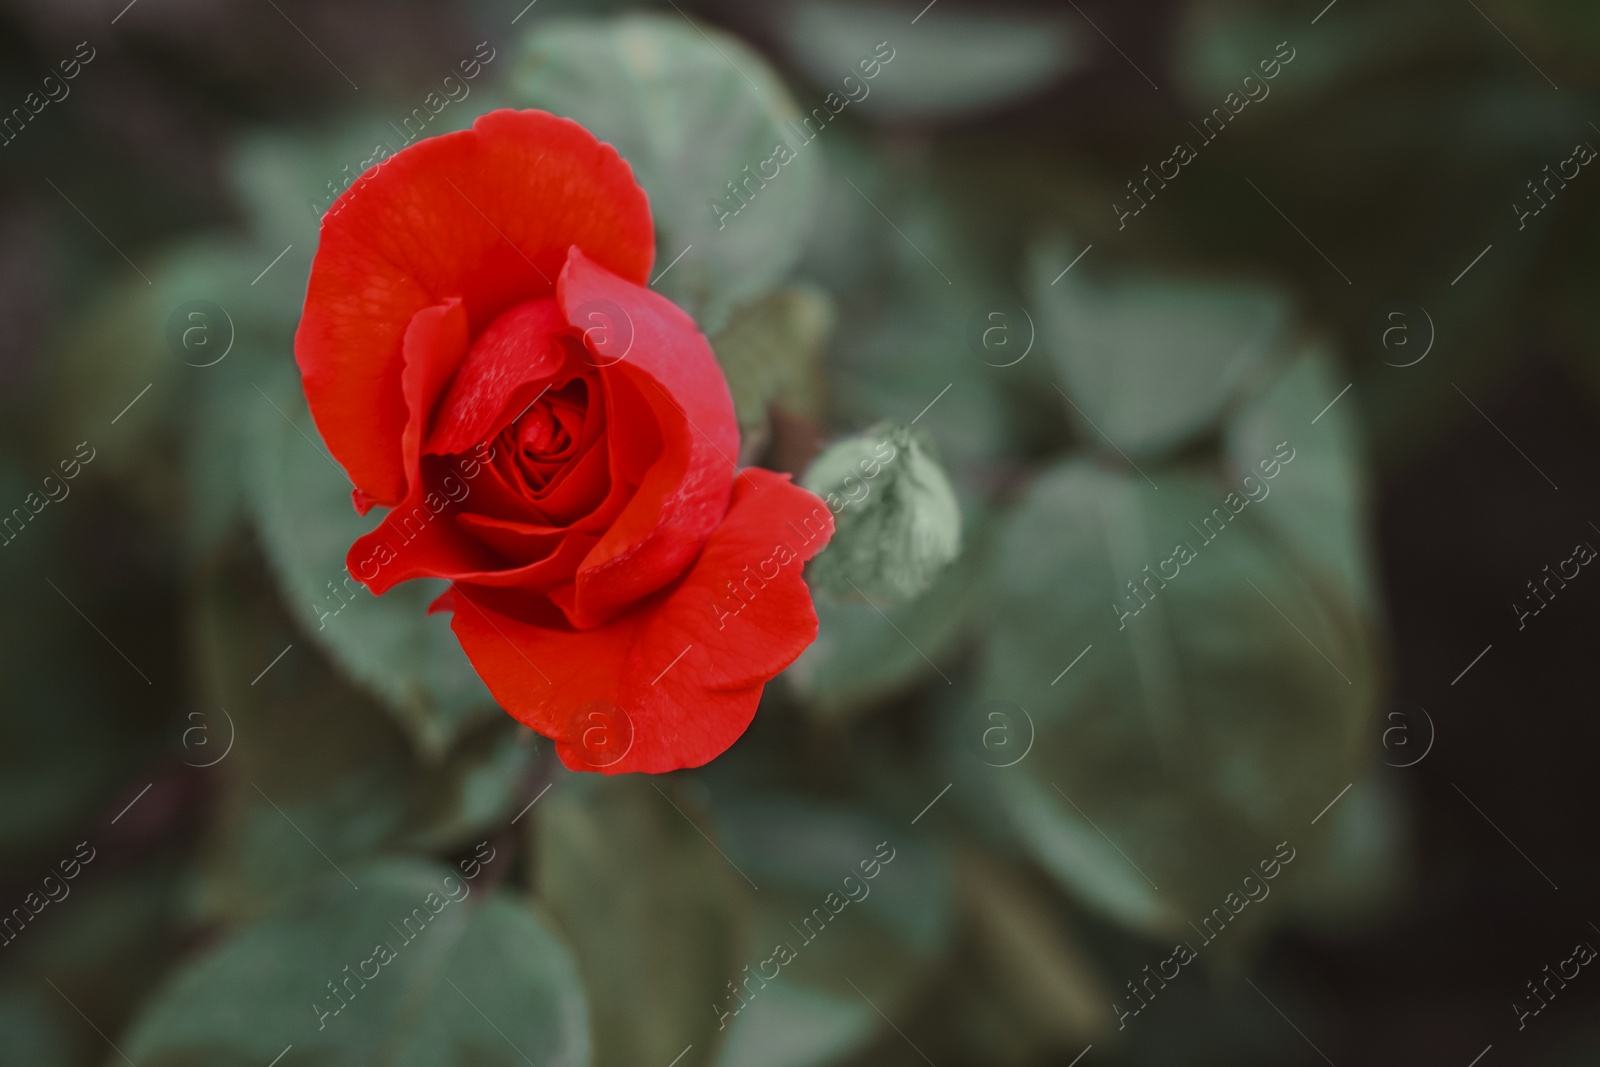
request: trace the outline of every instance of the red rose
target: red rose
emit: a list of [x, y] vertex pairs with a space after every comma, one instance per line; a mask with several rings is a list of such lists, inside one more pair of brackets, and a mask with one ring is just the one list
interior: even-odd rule
[[406, 579], [437, 576], [453, 583], [434, 608], [454, 611], [452, 628], [497, 701], [520, 721], [554, 740], [564, 764], [577, 769], [660, 772], [706, 763], [729, 747], [751, 722], [763, 687], [815, 638], [817, 622], [801, 569], [833, 533], [829, 509], [782, 474], [735, 467], [739, 440], [728, 386], [703, 335], [684, 312], [647, 288], [654, 232], [645, 195], [618, 154], [574, 122], [536, 111], [501, 110], [480, 117], [471, 130], [436, 136], [403, 150], [346, 191], [324, 220], [295, 347], [307, 400], [327, 445], [351, 478], [359, 511], [379, 504], [395, 509], [347, 555], [349, 570], [377, 594]]

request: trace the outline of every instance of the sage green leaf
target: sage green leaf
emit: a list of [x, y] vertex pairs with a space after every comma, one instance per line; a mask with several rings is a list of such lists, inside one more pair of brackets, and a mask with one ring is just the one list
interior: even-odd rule
[[193, 907], [207, 920], [255, 920], [289, 894], [333, 872], [331, 865], [353, 867], [380, 850], [404, 825], [409, 765], [404, 737], [377, 704], [343, 678], [295, 630], [271, 598], [268, 576], [230, 570], [211, 579], [199, 590], [193, 615], [194, 650], [203, 702], [186, 716], [182, 759], [192, 764], [207, 764], [220, 781], [216, 808], [204, 843]]
[[1300, 47], [1303, 23], [1283, 9], [1240, 6], [1227, 9], [1189, 10], [1178, 22], [1175, 72], [1178, 90], [1188, 104], [1206, 114], [1231, 92], [1250, 99], [1246, 107], [1259, 103], [1279, 121], [1285, 121], [1320, 94], [1336, 92], [1358, 80], [1370, 84], [1398, 66], [1426, 62], [1421, 53], [1437, 48], [1443, 36], [1461, 31], [1425, 8], [1402, 5], [1354, 8], [1318, 23], [1317, 48]]
[[[1338, 366], [1324, 350], [1308, 349], [1288, 363], [1273, 381], [1230, 422], [1224, 434], [1224, 450], [1238, 477], [1250, 476], [1279, 502], [1259, 509], [1256, 517], [1271, 530], [1278, 544], [1296, 558], [1296, 568], [1307, 580], [1324, 582], [1335, 594], [1350, 597], [1367, 616], [1377, 618], [1377, 591], [1364, 519], [1369, 494], [1356, 418], [1361, 398], [1342, 394], [1350, 380], [1337, 378]], [[1293, 477], [1265, 480], [1262, 474], [1276, 464], [1273, 453], [1281, 442], [1289, 442], [1295, 454]]]
[[936, 577], [961, 551], [961, 513], [948, 478], [925, 444], [909, 427], [892, 421], [831, 444], [814, 460], [803, 479], [804, 486], [823, 498], [835, 516], [836, 531], [827, 548], [812, 562], [807, 575], [814, 585], [830, 591], [892, 602], [908, 600], [926, 591]]
[[1014, 12], [931, 11], [911, 26], [903, 9], [891, 4], [814, 2], [794, 5], [781, 24], [787, 46], [805, 72], [823, 93], [831, 91], [869, 114], [885, 118], [959, 118], [1011, 104], [1035, 94], [1079, 66], [1084, 54], [1079, 37], [1060, 16], [1029, 16]]
[[536, 913], [488, 887], [485, 866], [475, 868], [476, 882], [462, 872], [422, 863], [395, 861], [350, 870], [359, 890], [339, 879], [290, 908], [234, 932], [212, 950], [180, 969], [160, 988], [121, 1046], [132, 1061], [150, 1067], [198, 1064], [284, 1063], [394, 1064], [421, 1067], [563, 1065], [578, 1067], [590, 1063], [587, 1007], [572, 957]]
[[544, 743], [541, 737], [506, 715], [474, 728], [454, 745], [441, 763], [419, 760], [418, 776], [408, 794], [410, 817], [402, 845], [421, 850], [443, 850], [457, 848], [493, 831], [512, 811], [512, 807]]
[[855, 242], [834, 249], [819, 263], [830, 282], [836, 277], [834, 254], [872, 260], [877, 268], [834, 292], [841, 305], [840, 327], [828, 353], [830, 416], [843, 426], [865, 426], [891, 416], [913, 423], [936, 442], [945, 465], [958, 474], [971, 465], [991, 463], [1016, 447], [1015, 419], [1004, 391], [1005, 371], [985, 362], [994, 358], [974, 342], [972, 323], [980, 312], [993, 305], [993, 261], [953, 222], [949, 205], [922, 189], [908, 195], [901, 177], [887, 166], [864, 167], [830, 190], [829, 202], [853, 219]]
[[573, 950], [592, 1003], [594, 1062], [601, 1067], [677, 1061], [680, 1067], [713, 1063], [721, 1034], [710, 1005], [726, 996], [725, 984], [739, 974], [744, 928], [743, 880], [704, 837], [696, 808], [671, 780], [632, 776], [563, 775], [550, 795], [537, 806], [537, 876], [540, 897]]
[[979, 556], [969, 550], [936, 577], [928, 591], [906, 603], [881, 605], [852, 594], [851, 600], [822, 594], [814, 599], [819, 621], [818, 637], [784, 674], [805, 700], [808, 711], [822, 719], [845, 718], [921, 683], [948, 685], [948, 671], [954, 667], [952, 653], [968, 624], [979, 599], [978, 584], [983, 573]]
[[893, 1016], [904, 1011], [939, 958], [949, 950], [954, 932], [954, 892], [947, 858], [910, 832], [890, 827], [869, 816], [792, 797], [736, 795], [732, 790], [712, 800], [720, 838], [730, 860], [761, 889], [749, 892], [752, 920], [748, 956], [719, 1001], [708, 1007], [728, 1028], [717, 1067], [794, 1067], [835, 1062], [869, 1040], [885, 1026], [878, 1010]]
[[1097, 283], [1083, 267], [1061, 273], [1083, 249], [1057, 243], [1035, 248], [1030, 273], [1041, 341], [1061, 375], [1065, 395], [1061, 403], [1088, 442], [1136, 457], [1171, 450], [1210, 427], [1285, 337], [1290, 307], [1277, 291], [1238, 284], [1145, 277]]
[[821, 350], [834, 326], [833, 302], [822, 289], [808, 285], [786, 287], [738, 309], [727, 325], [711, 339], [712, 348], [727, 378], [740, 428], [746, 439], [765, 428], [769, 403], [779, 402], [794, 413], [814, 419], [820, 415], [822, 383], [820, 377]]
[[1349, 790], [1320, 821], [1330, 823], [1325, 840], [1307, 858], [1307, 865], [1286, 888], [1296, 925], [1329, 937], [1341, 937], [1369, 927], [1393, 914], [1403, 902], [1412, 883], [1414, 819], [1391, 771], [1375, 765], [1354, 781]]
[[[277, 248], [292, 243], [305, 249], [307, 256], [300, 262], [308, 264], [320, 237], [320, 219], [352, 172], [359, 173], [361, 160], [370, 157], [373, 141], [388, 138], [389, 145], [397, 142], [384, 124], [345, 122], [338, 128], [318, 136], [290, 135], [267, 130], [245, 132], [232, 147], [228, 176], [234, 193], [257, 233], [283, 239]], [[306, 270], [298, 272], [303, 294]]]
[[764, 994], [732, 1022], [716, 1067], [814, 1067], [838, 1062], [870, 1041], [876, 1029], [876, 1017], [868, 1004], [838, 995], [825, 994], [779, 979], [760, 991]]
[[215, 776], [217, 796], [204, 841], [194, 905], [206, 921], [255, 920], [310, 881], [383, 852], [463, 848], [489, 835], [508, 810], [534, 754], [533, 734], [504, 716], [470, 732], [438, 760], [419, 759], [391, 713], [334, 668], [323, 651], [298, 635], [275, 596], [271, 577], [251, 558], [231, 561], [206, 579], [196, 598], [192, 631], [201, 698], [182, 720], [180, 760]]
[[[249, 283], [275, 253], [261, 254], [249, 241], [208, 237], [168, 249], [150, 266], [151, 285], [138, 278], [113, 288], [65, 334], [52, 372], [58, 394], [47, 430], [50, 450], [67, 456], [84, 439], [97, 450], [93, 474], [112, 479], [160, 523], [181, 526], [197, 555], [211, 548], [240, 510], [236, 464], [240, 440], [235, 414], [212, 403], [215, 388], [253, 353], [288, 351], [304, 285], [283, 262], [253, 287]], [[195, 469], [203, 469], [204, 492], [196, 492]], [[209, 476], [218, 469], [232, 476]], [[224, 428], [206, 432], [216, 422]]]
[[781, 82], [758, 54], [734, 37], [671, 14], [628, 16], [608, 21], [562, 19], [545, 22], [528, 38], [519, 56], [507, 59], [507, 91], [519, 106], [536, 106], [576, 120], [621, 153], [648, 194], [656, 229], [656, 287], [690, 312], [709, 335], [722, 329], [734, 308], [773, 289], [792, 268], [811, 229], [820, 158], [798, 127], [799, 111]]
[[1069, 927], [1059, 902], [1040, 890], [1010, 865], [975, 849], [962, 852], [957, 868], [964, 913], [970, 917], [980, 976], [1040, 1043], [1060, 1049], [1081, 1041], [1100, 1039], [1111, 1022], [1105, 1007], [1111, 996], [1090, 952]]
[[341, 670], [390, 709], [421, 753], [437, 758], [464, 730], [501, 714], [451, 631], [448, 614], [427, 614], [428, 605], [447, 587], [442, 580], [417, 580], [404, 583], [377, 598], [345, 571], [345, 556], [351, 544], [375, 524], [373, 517], [359, 517], [350, 501], [351, 483], [325, 450], [289, 367], [254, 386], [260, 392], [246, 414], [253, 443], [245, 473], [250, 509], [289, 610], [306, 636], [326, 651]]
[[[1301, 842], [1319, 832], [1309, 821], [1349, 780], [1364, 750], [1379, 683], [1374, 639], [1350, 599], [1300, 575], [1297, 556], [1279, 548], [1262, 513], [1280, 502], [1272, 497], [1251, 501], [1240, 487], [1201, 471], [1165, 472], [1154, 485], [1077, 460], [1049, 470], [1036, 482], [1000, 536], [988, 580], [994, 591], [994, 615], [981, 662], [978, 698], [948, 717], [947, 751], [957, 799], [985, 826], [997, 822], [1063, 885], [1086, 903], [1140, 930], [1174, 930], [1217, 905], [1280, 841]], [[1023, 756], [999, 758], [986, 748], [986, 703], [1005, 700], [1033, 740]], [[1307, 444], [1276, 469], [1274, 487], [1327, 476], [1327, 467], [1294, 465]]]

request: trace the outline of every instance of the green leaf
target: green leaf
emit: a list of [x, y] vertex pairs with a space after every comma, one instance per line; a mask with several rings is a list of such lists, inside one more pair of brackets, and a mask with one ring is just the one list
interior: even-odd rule
[[1341, 937], [1372, 926], [1393, 913], [1402, 902], [1411, 880], [1414, 851], [1413, 817], [1395, 780], [1382, 768], [1372, 768], [1354, 782], [1349, 793], [1330, 809], [1324, 821], [1331, 823], [1325, 841], [1307, 859], [1307, 867], [1286, 887], [1297, 924], [1327, 937]]
[[809, 711], [825, 719], [848, 716], [921, 683], [947, 684], [942, 669], [951, 666], [949, 653], [963, 633], [978, 598], [978, 583], [982, 573], [979, 555], [970, 550], [937, 576], [928, 592], [906, 603], [878, 605], [859, 598], [844, 600], [821, 594], [814, 601], [819, 620], [819, 635], [784, 675], [806, 700]]
[[1111, 996], [1092, 957], [1063, 920], [1061, 904], [1041, 892], [1008, 865], [982, 853], [973, 851], [962, 853], [958, 868], [964, 909], [969, 916], [980, 973], [979, 977], [1042, 1044], [1063, 1049], [1074, 1042], [1099, 1039], [1110, 1023], [1105, 1007]]
[[[87, 438], [98, 451], [92, 473], [112, 480], [162, 523], [184, 520], [197, 554], [210, 547], [238, 511], [238, 477], [206, 479], [203, 494], [184, 482], [185, 466], [196, 462], [225, 470], [240, 447], [236, 413], [210, 405], [211, 390], [253, 352], [287, 351], [304, 286], [284, 263], [253, 287], [249, 283], [273, 253], [261, 257], [246, 241], [208, 237], [167, 250], [150, 267], [152, 285], [137, 278], [112, 290], [64, 336], [52, 376], [57, 393], [48, 427], [49, 450], [69, 456], [75, 444]], [[210, 448], [191, 448], [198, 427], [223, 421], [227, 427], [205, 437]]]
[[196, 904], [205, 919], [255, 919], [306, 883], [330, 874], [330, 865], [353, 866], [382, 851], [462, 847], [505, 815], [534, 754], [531, 733], [506, 717], [473, 732], [437, 761], [420, 760], [390, 713], [336, 671], [319, 650], [298, 635], [271, 591], [270, 578], [237, 561], [206, 580], [197, 599], [193, 629], [200, 686], [206, 698], [184, 721], [182, 760], [193, 766], [209, 765], [219, 781], [218, 809], [210, 822]]
[[509, 91], [519, 106], [536, 106], [574, 119], [620, 152], [649, 196], [657, 238], [656, 272], [659, 289], [690, 312], [709, 335], [722, 329], [734, 308], [773, 289], [793, 267], [811, 228], [820, 158], [788, 124], [800, 117], [792, 99], [762, 58], [737, 39], [673, 15], [634, 15], [610, 21], [555, 19], [540, 26], [511, 64]]
[[922, 440], [908, 426], [887, 421], [870, 430], [833, 443], [814, 460], [802, 481], [807, 488], [823, 497], [835, 516], [836, 534], [808, 570], [808, 578], [821, 589], [892, 602], [905, 601], [925, 592], [937, 576], [961, 551], [961, 513], [949, 480]]
[[251, 511], [290, 612], [303, 630], [356, 682], [394, 712], [409, 737], [424, 755], [435, 758], [468, 728], [502, 715], [451, 631], [448, 615], [426, 613], [429, 605], [447, 585], [443, 581], [419, 580], [404, 583], [377, 598], [346, 573], [345, 556], [351, 544], [375, 523], [356, 514], [350, 499], [351, 485], [322, 445], [289, 367], [273, 379], [263, 380], [247, 418], [252, 441], [245, 477]]
[[1372, 560], [1362, 519], [1369, 494], [1368, 479], [1360, 458], [1361, 440], [1356, 422], [1357, 400], [1348, 397], [1328, 408], [1348, 383], [1335, 377], [1337, 366], [1326, 352], [1311, 348], [1292, 360], [1259, 396], [1248, 403], [1229, 424], [1224, 435], [1224, 450], [1239, 477], [1252, 473], [1260, 481], [1262, 459], [1270, 457], [1279, 442], [1292, 441], [1296, 452], [1294, 476], [1264, 483], [1278, 503], [1260, 508], [1256, 516], [1273, 534], [1278, 544], [1296, 558], [1296, 570], [1309, 580], [1323, 582], [1329, 590], [1352, 598], [1365, 615], [1376, 620], [1378, 609]]
[[[749, 893], [752, 918], [748, 967], [734, 975], [742, 995], [727, 991], [718, 1004], [732, 1016], [717, 1067], [798, 1067], [835, 1062], [872, 1038], [885, 1025], [870, 1002], [892, 1016], [903, 1010], [928, 976], [930, 968], [950, 947], [954, 924], [953, 890], [947, 858], [912, 835], [865, 815], [790, 797], [737, 795], [715, 797], [716, 822], [730, 860], [761, 889]], [[763, 982], [759, 975], [779, 966], [778, 978]], [[790, 949], [788, 963], [780, 963], [779, 943]]]
[[837, 426], [867, 426], [889, 416], [913, 422], [936, 442], [945, 465], [959, 477], [966, 468], [992, 463], [1017, 447], [1016, 418], [1004, 389], [1011, 368], [996, 368], [993, 354], [983, 349], [972, 326], [1004, 293], [993, 285], [998, 262], [957, 225], [953, 205], [924, 189], [925, 175], [900, 172], [884, 160], [864, 160], [830, 190], [829, 203], [839, 205], [843, 237], [834, 242], [834, 225], [821, 229], [818, 239], [830, 241], [811, 269], [831, 283], [840, 306], [840, 327], [827, 355], [830, 416]]
[[[997, 822], [1068, 890], [1122, 922], [1150, 931], [1182, 927], [1180, 916], [1208, 911], [1280, 840], [1296, 843], [1327, 828], [1309, 829], [1309, 819], [1348, 782], [1362, 754], [1378, 688], [1377, 645], [1349, 597], [1298, 573], [1298, 558], [1276, 545], [1264, 513], [1280, 502], [1270, 497], [1250, 503], [1234, 482], [1198, 471], [1164, 473], [1154, 485], [1079, 461], [1052, 468], [1035, 483], [1001, 535], [988, 579], [995, 596], [993, 619], [980, 666], [979, 698], [948, 717], [947, 756], [957, 798], [986, 826]], [[997, 755], [986, 748], [990, 700], [1005, 701], [1016, 730], [1030, 731], [1026, 756]], [[1328, 476], [1327, 468], [1296, 462], [1314, 447], [1302, 441], [1268, 484], [1281, 488]]]
[[746, 438], [765, 429], [768, 406], [776, 401], [795, 413], [815, 420], [821, 413], [820, 352], [835, 324], [832, 302], [825, 292], [814, 286], [802, 285], [782, 289], [738, 309], [726, 326], [711, 339], [712, 347], [729, 383], [740, 428]]
[[1061, 273], [1079, 251], [1057, 244], [1037, 247], [1032, 258], [1031, 275], [1041, 341], [1063, 378], [1070, 416], [1083, 424], [1084, 439], [1137, 456], [1173, 449], [1209, 428], [1282, 340], [1288, 323], [1289, 306], [1276, 290], [1241, 285], [1148, 277], [1097, 284], [1081, 271]]
[[[1281, 121], [1321, 93], [1340, 92], [1356, 82], [1370, 87], [1387, 69], [1401, 69], [1413, 78], [1416, 65], [1427, 61], [1421, 52], [1439, 47], [1441, 41], [1460, 34], [1462, 26], [1420, 6], [1386, 5], [1350, 9], [1317, 24], [1317, 47], [1300, 47], [1304, 24], [1289, 10], [1240, 5], [1224, 9], [1189, 9], [1176, 24], [1175, 71], [1177, 87], [1188, 105], [1209, 113], [1230, 91], [1245, 96], [1244, 78], [1254, 76], [1251, 86], [1265, 85], [1264, 107], [1273, 110]], [[1263, 80], [1262, 62], [1275, 77]], [[1281, 64], [1281, 55], [1292, 56], [1289, 64]]]
[[635, 776], [566, 776], [539, 808], [537, 870], [540, 896], [573, 949], [593, 1004], [595, 1063], [600, 1067], [669, 1063], [691, 1045], [678, 1067], [713, 1063], [721, 1034], [710, 1006], [726, 995], [725, 984], [738, 976], [743, 946], [743, 881], [708, 842], [692, 819], [695, 808], [673, 783]]
[[[926, 118], [952, 119], [999, 108], [1032, 96], [1076, 68], [1084, 55], [1078, 37], [1060, 16], [933, 11], [909, 30], [904, 10], [889, 4], [813, 2], [796, 5], [782, 25], [786, 43], [802, 68], [821, 89], [847, 97], [867, 113], [887, 119]], [[874, 50], [880, 41], [889, 44], [891, 59], [877, 68], [876, 77], [862, 78], [876, 66], [859, 64], [876, 59]]]
[[490, 831], [508, 815], [533, 767], [541, 746], [539, 736], [506, 715], [489, 724], [478, 728], [457, 743], [441, 763], [424, 762], [408, 796], [413, 817], [401, 842], [407, 847], [423, 850], [442, 850], [459, 847]]
[[129, 1058], [143, 1066], [268, 1063], [291, 1047], [283, 1063], [379, 1063], [422, 1067], [590, 1063], [587, 1006], [569, 953], [534, 912], [489, 889], [481, 868], [476, 882], [448, 869], [409, 861], [352, 869], [358, 890], [337, 879], [322, 893], [237, 932], [166, 981], [122, 1045]]
[[780, 979], [761, 991], [764, 995], [732, 1023], [716, 1067], [807, 1067], [835, 1063], [866, 1044], [875, 1032], [876, 1017], [866, 1004], [837, 995], [825, 994]]

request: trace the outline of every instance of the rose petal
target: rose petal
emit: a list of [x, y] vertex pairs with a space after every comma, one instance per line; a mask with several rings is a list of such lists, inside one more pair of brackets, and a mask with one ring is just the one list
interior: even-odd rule
[[553, 522], [569, 523], [578, 521], [597, 510], [606, 498], [609, 487], [607, 472], [607, 451], [603, 445], [589, 447], [582, 455], [570, 460], [538, 498], [539, 509]]
[[481, 442], [486, 441], [545, 390], [538, 387], [560, 372], [567, 362], [567, 350], [560, 337], [568, 331], [565, 318], [555, 300], [548, 298], [519, 304], [495, 319], [472, 344], [438, 409], [427, 438], [427, 451], [445, 455], [467, 452]]
[[510, 306], [553, 293], [556, 278], [574, 245], [620, 277], [643, 283], [653, 256], [653, 230], [646, 200], [625, 162], [576, 123], [537, 111], [498, 110], [479, 117], [471, 129], [421, 140], [370, 170], [344, 192], [325, 216], [295, 347], [311, 412], [327, 444], [366, 499], [393, 507], [406, 495], [406, 474], [401, 442], [408, 416], [401, 380], [403, 337], [416, 313], [455, 296], [462, 300], [472, 329], [479, 332]]
[[[572, 769], [656, 773], [704, 764], [727, 749], [746, 729], [755, 712], [763, 684], [789, 664], [815, 638], [817, 621], [801, 568], [832, 536], [832, 515], [817, 497], [789, 482], [788, 476], [752, 468], [736, 484], [727, 514], [684, 579], [606, 626], [584, 631], [563, 630], [509, 615], [503, 594], [457, 586], [452, 627], [498, 702], [520, 721], [554, 739], [563, 762]], [[626, 754], [595, 748], [595, 715], [612, 718], [610, 740], [629, 735]], [[731, 597], [727, 585], [738, 582], [744, 599]]]
[[[399, 582], [417, 578], [493, 572], [504, 568], [507, 562], [475, 539], [463, 536], [452, 519], [460, 503], [436, 489], [429, 491], [418, 489], [387, 514], [376, 528], [355, 540], [346, 556], [347, 570], [376, 594], [382, 594]], [[459, 486], [470, 497], [470, 484], [458, 479], [447, 486]], [[441, 465], [437, 457], [424, 457], [425, 465]], [[443, 482], [445, 474], [436, 479], [425, 477], [425, 481]]]
[[[593, 307], [616, 308], [626, 317], [625, 330], [630, 343], [624, 355], [590, 344], [608, 389], [620, 379], [630, 379], [654, 414], [662, 433], [663, 450], [612, 527], [579, 568], [569, 603], [562, 604], [577, 627], [595, 626], [679, 576], [726, 511], [738, 447], [738, 432], [729, 389], [707, 341], [685, 313], [662, 296], [613, 274], [574, 247], [562, 272], [556, 296], [576, 329]], [[612, 422], [612, 449], [628, 448], [627, 429]]]
[[416, 493], [422, 488], [420, 462], [424, 436], [439, 396], [468, 353], [467, 319], [461, 300], [455, 297], [439, 305], [421, 310], [413, 318], [403, 339], [402, 389], [409, 415], [400, 445], [406, 473], [408, 493]]

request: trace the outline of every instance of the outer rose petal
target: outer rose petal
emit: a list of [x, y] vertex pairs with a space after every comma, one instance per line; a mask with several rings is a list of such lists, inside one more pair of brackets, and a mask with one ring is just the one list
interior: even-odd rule
[[[736, 482], [730, 509], [683, 580], [605, 626], [583, 632], [533, 625], [498, 611], [483, 591], [461, 589], [438, 606], [454, 609], [452, 628], [498, 702], [520, 721], [555, 740], [563, 763], [575, 770], [658, 773], [701, 765], [721, 754], [744, 732], [754, 715], [762, 687], [816, 638], [817, 620], [801, 565], [824, 547], [833, 531], [832, 515], [816, 496], [790, 483], [788, 476], [750, 468]], [[604, 727], [605, 747], [596, 744], [596, 727]], [[730, 583], [738, 583], [743, 600], [729, 593]]]
[[469, 452], [479, 443], [491, 438], [519, 390], [537, 395], [537, 384], [560, 372], [566, 361], [566, 351], [556, 335], [566, 330], [566, 322], [553, 298], [519, 304], [498, 317], [472, 344], [448, 390], [440, 400], [425, 448], [430, 452], [444, 455]]
[[[602, 623], [633, 602], [675, 580], [722, 517], [734, 475], [739, 438], [729, 385], [707, 341], [687, 314], [660, 295], [615, 275], [591, 260], [575, 246], [561, 277], [556, 295], [574, 328], [585, 330], [587, 311], [596, 307], [619, 309], [626, 318], [625, 328], [631, 341], [624, 357], [603, 345], [594, 356], [608, 385], [623, 377], [632, 379], [662, 428], [664, 449], [621, 514], [578, 570], [570, 603], [561, 604], [574, 624], [585, 629]], [[629, 426], [613, 423], [609, 430], [613, 451], [628, 448]]]
[[472, 129], [428, 138], [397, 153], [349, 187], [325, 216], [295, 346], [310, 410], [328, 446], [358, 487], [358, 501], [394, 506], [406, 493], [401, 441], [408, 415], [401, 384], [403, 335], [418, 311], [460, 296], [474, 336], [508, 306], [553, 294], [555, 279], [574, 244], [622, 278], [643, 283], [653, 256], [653, 230], [645, 195], [620, 157], [576, 123], [537, 111], [498, 110], [479, 117]]
[[408, 496], [419, 496], [422, 490], [420, 459], [430, 416], [444, 389], [468, 352], [467, 320], [459, 297], [419, 311], [408, 326], [402, 342], [402, 391], [408, 413], [406, 427], [402, 436], [401, 450], [407, 481]]

